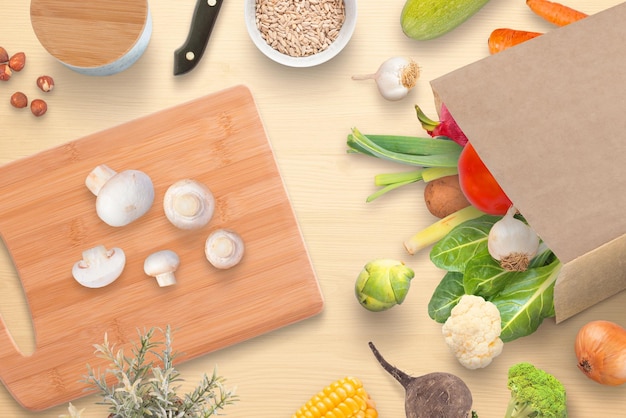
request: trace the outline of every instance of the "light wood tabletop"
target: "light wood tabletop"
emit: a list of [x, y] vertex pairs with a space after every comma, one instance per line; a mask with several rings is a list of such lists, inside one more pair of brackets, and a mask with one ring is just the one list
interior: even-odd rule
[[[399, 15], [405, 1], [359, 1], [357, 27], [347, 47], [329, 62], [312, 68], [291, 68], [274, 63], [259, 52], [250, 39], [245, 26], [243, 1], [225, 1], [202, 60], [190, 74], [173, 76], [173, 53], [185, 40], [196, 1], [149, 0], [154, 30], [145, 53], [131, 68], [117, 74], [103, 77], [78, 74], [58, 62], [40, 45], [31, 25], [28, 1], [4, 2], [0, 16], [0, 45], [10, 53], [24, 51], [27, 57], [25, 69], [0, 84], [0, 164], [5, 164], [85, 136], [240, 84], [248, 87], [254, 97], [324, 297], [324, 309], [318, 315], [178, 365], [184, 379], [180, 393], [193, 388], [204, 373], [212, 373], [214, 366], [236, 390], [241, 400], [224, 411], [229, 417], [287, 418], [321, 388], [344, 376], [360, 377], [383, 418], [404, 417], [404, 389], [378, 365], [367, 344], [371, 340], [391, 363], [415, 376], [435, 371], [453, 372], [466, 381], [474, 396], [474, 408], [481, 417], [503, 417], [509, 397], [506, 381], [507, 369], [516, 362], [528, 361], [553, 373], [566, 385], [570, 417], [579, 418], [624, 416], [624, 387], [604, 387], [588, 379], [577, 369], [573, 346], [578, 328], [594, 319], [607, 319], [626, 325], [626, 293], [619, 294], [557, 325], [549, 318], [533, 335], [505, 344], [503, 353], [484, 369], [469, 370], [460, 365], [448, 349], [441, 334], [441, 326], [429, 318], [426, 306], [443, 273], [431, 264], [427, 250], [412, 256], [404, 250], [403, 241], [436, 220], [423, 205], [423, 184], [408, 185], [367, 204], [365, 198], [374, 191], [374, 174], [407, 170], [398, 164], [346, 153], [346, 138], [353, 126], [367, 133], [424, 136], [413, 106], [418, 103], [427, 114], [436, 115], [430, 80], [488, 56], [487, 37], [494, 28], [507, 27], [545, 32], [556, 28], [532, 13], [522, 0], [493, 0], [456, 30], [431, 41], [415, 41], [402, 34]], [[361, 308], [354, 295], [354, 282], [363, 265], [376, 257], [402, 260], [416, 272], [404, 304], [376, 314]], [[32, 353], [36, 346], [26, 302], [9, 254], [0, 242], [0, 315], [23, 353]], [[391, 102], [380, 97], [373, 81], [353, 81], [351, 75], [375, 72], [380, 63], [393, 56], [411, 57], [421, 66], [421, 76], [415, 89], [403, 100]], [[67, 403], [39, 412], [25, 411], [2, 385], [0, 389], [0, 415], [8, 417], [54, 417], [67, 412]], [[40, 118], [9, 105], [9, 96], [18, 90], [48, 102], [48, 112]], [[567, 5], [592, 15], [622, 2], [615, 0], [568, 0]], [[96, 394], [72, 401], [89, 418], [109, 415]], [[44, 74], [54, 77], [55, 90], [42, 94], [34, 84], [37, 77]]]

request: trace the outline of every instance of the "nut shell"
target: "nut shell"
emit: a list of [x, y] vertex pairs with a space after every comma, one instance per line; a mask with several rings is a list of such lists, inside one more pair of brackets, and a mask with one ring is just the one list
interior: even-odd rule
[[16, 92], [11, 96], [10, 101], [11, 105], [16, 108], [24, 108], [28, 106], [28, 99], [27, 97], [24, 93], [20, 92]]
[[30, 106], [32, 114], [38, 117], [43, 116], [47, 111], [47, 105], [45, 101], [41, 99], [36, 99], [31, 102]]
[[11, 78], [12, 74], [12, 70], [11, 69], [7, 63], [3, 63], [1, 64], [0, 65], [0, 81], [7, 81]]
[[25, 65], [26, 57], [24, 52], [18, 52], [11, 56], [9, 60], [9, 65], [12, 70], [17, 72], [21, 71], [24, 67]]
[[7, 53], [6, 49], [0, 46], [0, 63], [7, 63], [9, 59], [8, 53]]
[[36, 82], [37, 86], [44, 92], [48, 92], [52, 90], [54, 86], [54, 81], [52, 77], [45, 75], [38, 77], [37, 81]]

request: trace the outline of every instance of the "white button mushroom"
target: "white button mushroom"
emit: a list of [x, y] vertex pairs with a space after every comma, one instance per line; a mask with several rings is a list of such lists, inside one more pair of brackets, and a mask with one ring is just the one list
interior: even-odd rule
[[171, 185], [167, 190], [164, 196], [164, 211], [167, 218], [175, 227], [182, 229], [197, 229], [203, 227], [209, 222], [213, 215], [215, 206], [215, 200], [213, 195], [209, 188], [203, 184], [195, 180], [189, 179], [183, 179]]
[[102, 245], [86, 250], [82, 254], [83, 259], [75, 263], [72, 269], [72, 275], [77, 282], [86, 287], [93, 288], [99, 288], [108, 285], [116, 280], [121, 274], [125, 266], [126, 259], [124, 251], [120, 248], [115, 247], [107, 251], [105, 246]]
[[145, 259], [144, 268], [145, 273], [150, 276], [155, 277], [160, 287], [170, 286], [176, 284], [175, 271], [179, 268], [180, 262], [178, 255], [174, 252], [170, 250], [163, 250], [151, 254]]
[[215, 267], [221, 269], [227, 269], [232, 267], [239, 263], [244, 254], [244, 244], [241, 236], [232, 230], [224, 229], [218, 229], [210, 234], [205, 243], [205, 254], [208, 261]]
[[150, 177], [142, 171], [134, 170], [126, 170], [118, 173], [104, 164], [98, 166], [87, 176], [85, 183], [88, 189], [96, 196], [96, 211], [101, 220], [111, 226], [118, 227], [127, 225], [145, 214], [152, 206], [154, 199], [154, 188]]

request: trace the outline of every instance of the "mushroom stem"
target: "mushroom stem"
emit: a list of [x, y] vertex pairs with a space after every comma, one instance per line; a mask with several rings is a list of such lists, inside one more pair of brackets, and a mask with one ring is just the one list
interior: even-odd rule
[[88, 249], [82, 252], [82, 260], [79, 261], [79, 268], [88, 268], [91, 266], [95, 266], [109, 259], [113, 255], [115, 251], [114, 249], [109, 250], [108, 251], [104, 245], [101, 245]]
[[167, 273], [160, 274], [155, 276], [158, 284], [160, 287], [164, 287], [176, 284], [176, 278], [174, 273], [172, 272], [165, 272]]
[[104, 184], [108, 182], [117, 172], [106, 165], [102, 164], [97, 166], [90, 172], [85, 181], [86, 187], [97, 197]]
[[223, 258], [228, 258], [234, 253], [235, 249], [235, 245], [232, 239], [227, 236], [222, 235], [217, 237], [212, 243], [212, 250], [216, 256]]
[[199, 213], [201, 208], [202, 204], [200, 197], [193, 193], [189, 192], [182, 195], [176, 196], [173, 200], [173, 206], [176, 211], [181, 215], [186, 217], [190, 217], [194, 216]]

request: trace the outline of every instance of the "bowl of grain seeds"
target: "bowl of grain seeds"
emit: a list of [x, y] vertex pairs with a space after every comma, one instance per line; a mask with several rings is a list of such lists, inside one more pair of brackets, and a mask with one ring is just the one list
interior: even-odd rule
[[348, 44], [356, 25], [357, 9], [356, 0], [245, 0], [245, 16], [247, 30], [253, 42], [262, 53], [276, 62], [291, 67], [309, 67], [321, 64], [336, 56]]

